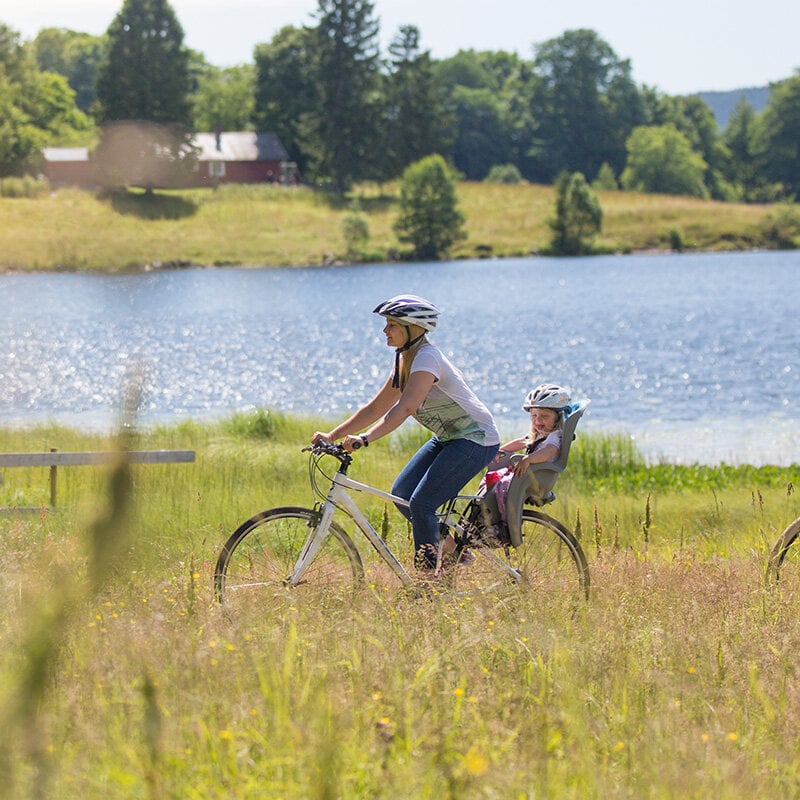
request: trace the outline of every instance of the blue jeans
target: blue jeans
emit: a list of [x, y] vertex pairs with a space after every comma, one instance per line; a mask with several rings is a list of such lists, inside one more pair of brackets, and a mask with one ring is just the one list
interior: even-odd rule
[[498, 450], [499, 445], [486, 446], [464, 439], [441, 442], [437, 437], [433, 437], [417, 451], [395, 480], [392, 493], [409, 501], [409, 508], [398, 506], [402, 514], [411, 521], [415, 547], [415, 558], [417, 565], [426, 568], [435, 566], [439, 532], [439, 525], [435, 512], [441, 505], [457, 495], [464, 485], [488, 465]]

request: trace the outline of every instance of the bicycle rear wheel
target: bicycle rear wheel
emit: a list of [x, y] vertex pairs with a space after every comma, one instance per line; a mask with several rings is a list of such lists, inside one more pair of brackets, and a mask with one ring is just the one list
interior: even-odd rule
[[798, 539], [800, 535], [800, 517], [788, 525], [776, 542], [770, 554], [767, 576], [770, 582], [775, 582], [791, 575], [796, 582], [800, 574], [800, 543]]
[[310, 534], [320, 520], [318, 514], [310, 509], [294, 507], [279, 507], [256, 514], [238, 527], [223, 546], [216, 564], [214, 579], [215, 597], [227, 606], [258, 606], [261, 602], [290, 591], [302, 591], [310, 594], [328, 594], [356, 586], [363, 580], [364, 572], [360, 556], [351, 539], [338, 525], [332, 522], [328, 535], [302, 576], [298, 586], [289, 588], [288, 579]]
[[454, 584], [461, 590], [486, 589], [515, 583], [529, 592], [570, 600], [589, 599], [590, 578], [587, 560], [579, 542], [563, 524], [543, 513], [525, 508], [522, 515], [522, 543], [520, 547], [472, 548], [478, 550], [472, 563], [465, 563], [463, 556], [454, 568]]

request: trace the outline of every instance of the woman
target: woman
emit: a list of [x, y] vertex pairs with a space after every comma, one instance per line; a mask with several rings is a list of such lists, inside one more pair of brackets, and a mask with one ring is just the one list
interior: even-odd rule
[[388, 346], [396, 348], [394, 370], [377, 394], [345, 421], [327, 433], [317, 431], [311, 439], [332, 442], [342, 438], [343, 447], [349, 451], [371, 443], [395, 430], [410, 416], [432, 432], [433, 436], [412, 458], [396, 479], [392, 493], [409, 501], [409, 508], [399, 507], [401, 512], [411, 520], [415, 547], [415, 564], [419, 569], [430, 570], [436, 567], [439, 533], [436, 509], [455, 495], [491, 461], [498, 449], [500, 438], [491, 413], [466, 384], [462, 375], [427, 338], [427, 333], [436, 329], [440, 311], [435, 305], [416, 295], [398, 295], [378, 305], [373, 311], [387, 319], [383, 330]]

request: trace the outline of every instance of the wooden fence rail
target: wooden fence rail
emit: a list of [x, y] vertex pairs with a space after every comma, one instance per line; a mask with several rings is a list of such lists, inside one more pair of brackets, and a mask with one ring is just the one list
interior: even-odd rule
[[[113, 463], [121, 458], [132, 464], [191, 463], [195, 461], [195, 450], [154, 450], [121, 452], [109, 451], [60, 452], [55, 449], [48, 452], [0, 453], [0, 468], [11, 467], [50, 467], [50, 504], [54, 509], [57, 504], [57, 468], [67, 466], [100, 465]], [[5, 511], [12, 510], [38, 510], [40, 509], [0, 509]]]

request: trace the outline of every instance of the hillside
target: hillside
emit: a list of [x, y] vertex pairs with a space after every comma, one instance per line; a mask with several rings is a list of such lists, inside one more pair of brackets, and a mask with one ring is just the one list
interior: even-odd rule
[[763, 111], [769, 99], [770, 86], [737, 89], [729, 91], [713, 91], [697, 92], [698, 96], [706, 102], [713, 112], [720, 129], [724, 129], [738, 102], [743, 99], [749, 103], [757, 113]]

